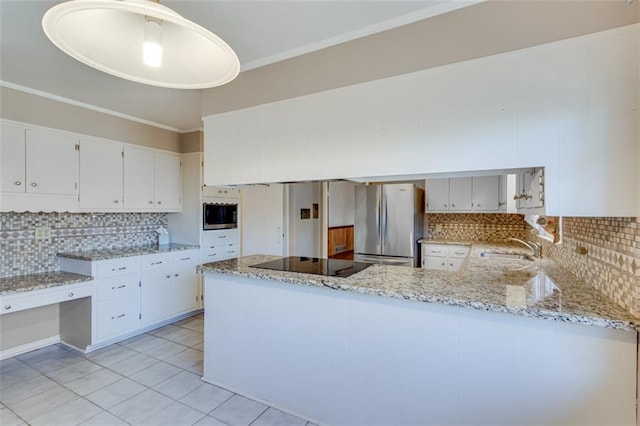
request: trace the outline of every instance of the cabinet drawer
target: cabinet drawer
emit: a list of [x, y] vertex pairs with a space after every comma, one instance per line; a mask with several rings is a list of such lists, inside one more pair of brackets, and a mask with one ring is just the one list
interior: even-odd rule
[[147, 271], [170, 267], [172, 253], [161, 253], [157, 254], [141, 256], [140, 267], [142, 271]]
[[449, 257], [458, 258], [466, 258], [468, 255], [470, 250], [470, 246], [462, 245], [451, 245], [453, 246], [448, 246], [448, 255]]
[[60, 286], [47, 289], [37, 290], [4, 296], [0, 296], [0, 314], [7, 314], [33, 308], [76, 299], [91, 296], [93, 295], [94, 283], [91, 281], [86, 283]]
[[220, 187], [210, 186], [203, 186], [203, 197], [211, 197], [234, 198], [239, 198], [239, 189], [231, 188]]
[[199, 263], [199, 254], [198, 250], [187, 250], [183, 251], [179, 251], [172, 253], [172, 265], [178, 267], [185, 265], [190, 265], [194, 264], [194, 265]]
[[434, 244], [423, 244], [423, 252], [425, 256], [447, 257], [447, 247], [446, 245]]
[[138, 297], [124, 297], [101, 303], [97, 305], [97, 336], [99, 340], [127, 332], [133, 330], [138, 326], [139, 320]]
[[238, 244], [229, 244], [227, 245], [221, 245], [214, 247], [210, 248], [206, 248], [202, 251], [201, 262], [205, 263], [222, 260], [238, 257], [240, 253], [240, 249]]
[[137, 291], [138, 285], [138, 274], [131, 274], [97, 281], [97, 302], [100, 303], [116, 298], [133, 294]]
[[230, 230], [219, 230], [205, 231], [203, 235], [203, 244], [205, 248], [212, 248], [220, 245], [239, 244], [239, 233], [237, 229], [232, 229]]
[[97, 268], [97, 278], [101, 279], [138, 272], [139, 268], [139, 257], [130, 257], [128, 258], [123, 258], [110, 261], [106, 261], [98, 263]]

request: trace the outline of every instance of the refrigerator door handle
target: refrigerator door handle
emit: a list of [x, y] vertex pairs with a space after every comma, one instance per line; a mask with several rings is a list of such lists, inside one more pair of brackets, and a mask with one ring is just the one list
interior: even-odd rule
[[382, 207], [381, 211], [382, 211], [381, 237], [382, 255], [386, 254], [384, 248], [385, 245], [388, 238], [388, 223], [387, 200], [386, 193], [383, 185], [381, 197], [382, 201]]
[[384, 194], [381, 190], [381, 186], [378, 190], [378, 205], [376, 213], [377, 224], [378, 230], [378, 243], [380, 247], [380, 253], [382, 253], [383, 244], [382, 241], [382, 213], [383, 198]]

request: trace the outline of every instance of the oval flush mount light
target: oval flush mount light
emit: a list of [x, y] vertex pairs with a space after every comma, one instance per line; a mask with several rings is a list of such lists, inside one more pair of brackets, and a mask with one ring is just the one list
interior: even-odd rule
[[151, 0], [72, 0], [54, 6], [45, 13], [42, 24], [47, 37], [59, 48], [72, 57], [94, 68], [121, 78], [154, 86], [183, 89], [200, 89], [223, 85], [234, 79], [240, 71], [240, 64], [237, 55], [221, 38], [202, 27], [184, 18], [171, 9]]

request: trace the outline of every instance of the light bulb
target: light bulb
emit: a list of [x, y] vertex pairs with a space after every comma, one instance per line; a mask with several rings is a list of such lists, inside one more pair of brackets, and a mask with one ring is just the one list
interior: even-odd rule
[[160, 23], [154, 20], [146, 20], [144, 28], [143, 57], [143, 63], [150, 67], [159, 68], [162, 64], [163, 47], [162, 46], [162, 29]]

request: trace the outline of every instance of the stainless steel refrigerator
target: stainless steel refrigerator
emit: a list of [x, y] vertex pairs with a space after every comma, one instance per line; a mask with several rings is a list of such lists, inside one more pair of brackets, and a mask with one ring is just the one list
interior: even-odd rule
[[423, 235], [424, 191], [412, 184], [373, 184], [369, 185], [355, 185], [355, 192], [354, 260], [360, 261], [396, 265], [418, 267], [420, 261], [418, 241]]

